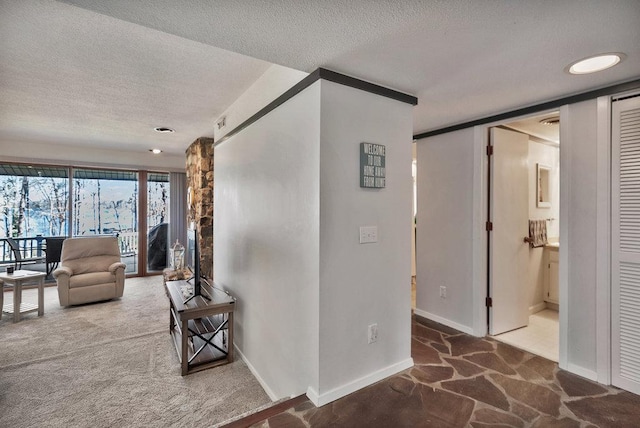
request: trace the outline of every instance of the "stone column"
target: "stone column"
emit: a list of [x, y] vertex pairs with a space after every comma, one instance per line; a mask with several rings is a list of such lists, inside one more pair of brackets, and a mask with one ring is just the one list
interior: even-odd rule
[[214, 139], [202, 137], [194, 141], [186, 151], [186, 170], [188, 189], [190, 200], [187, 219], [189, 223], [194, 222], [197, 230], [199, 247], [200, 269], [201, 274], [207, 278], [213, 280], [213, 184], [214, 180], [213, 173]]

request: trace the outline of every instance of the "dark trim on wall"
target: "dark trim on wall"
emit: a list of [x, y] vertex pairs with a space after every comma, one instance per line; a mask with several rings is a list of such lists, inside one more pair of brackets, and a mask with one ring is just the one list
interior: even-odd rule
[[640, 79], [628, 82], [614, 85], [578, 94], [560, 98], [547, 102], [479, 119], [416, 134], [412, 138], [418, 140], [468, 128], [489, 123], [501, 121], [521, 116], [538, 113], [546, 110], [558, 108], [563, 105], [576, 103], [604, 96], [610, 95], [640, 88]]
[[293, 97], [317, 81], [320, 77], [319, 69], [317, 69], [281, 95], [236, 127], [219, 140], [214, 142], [214, 146], [223, 142], [240, 132], [249, 126]]
[[375, 84], [342, 74], [330, 70], [319, 68], [320, 76], [321, 79], [358, 89], [409, 104], [414, 106], [418, 104], [418, 101], [417, 97], [413, 96]]
[[312, 84], [321, 79], [329, 81], [361, 90], [409, 104], [416, 105], [418, 101], [416, 97], [409, 95], [365, 81], [322, 68], [318, 68], [292, 87], [228, 133], [218, 141], [213, 144], [216, 145], [225, 141], [238, 133], [301, 92]]

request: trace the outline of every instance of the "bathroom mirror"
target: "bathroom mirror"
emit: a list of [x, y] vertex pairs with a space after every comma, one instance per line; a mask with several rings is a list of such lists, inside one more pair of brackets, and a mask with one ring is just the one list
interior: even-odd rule
[[539, 208], [551, 208], [550, 182], [550, 175], [551, 167], [537, 163], [537, 182], [536, 205]]

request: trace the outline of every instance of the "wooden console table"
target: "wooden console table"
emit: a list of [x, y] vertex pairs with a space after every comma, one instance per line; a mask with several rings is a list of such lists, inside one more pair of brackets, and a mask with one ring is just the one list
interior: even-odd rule
[[202, 292], [209, 296], [211, 301], [199, 295], [185, 303], [183, 302], [190, 296], [182, 294], [184, 289], [191, 290], [193, 286], [184, 280], [166, 282], [165, 286], [170, 303], [170, 330], [181, 365], [181, 375], [185, 375], [209, 368], [228, 363], [233, 361], [233, 315], [235, 307], [235, 299], [225, 292], [217, 288], [202, 284]]

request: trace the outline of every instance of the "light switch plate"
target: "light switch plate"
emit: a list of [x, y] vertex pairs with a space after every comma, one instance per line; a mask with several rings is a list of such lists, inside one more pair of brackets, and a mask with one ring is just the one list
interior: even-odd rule
[[360, 226], [360, 244], [367, 243], [374, 243], [378, 241], [378, 231], [377, 226]]

